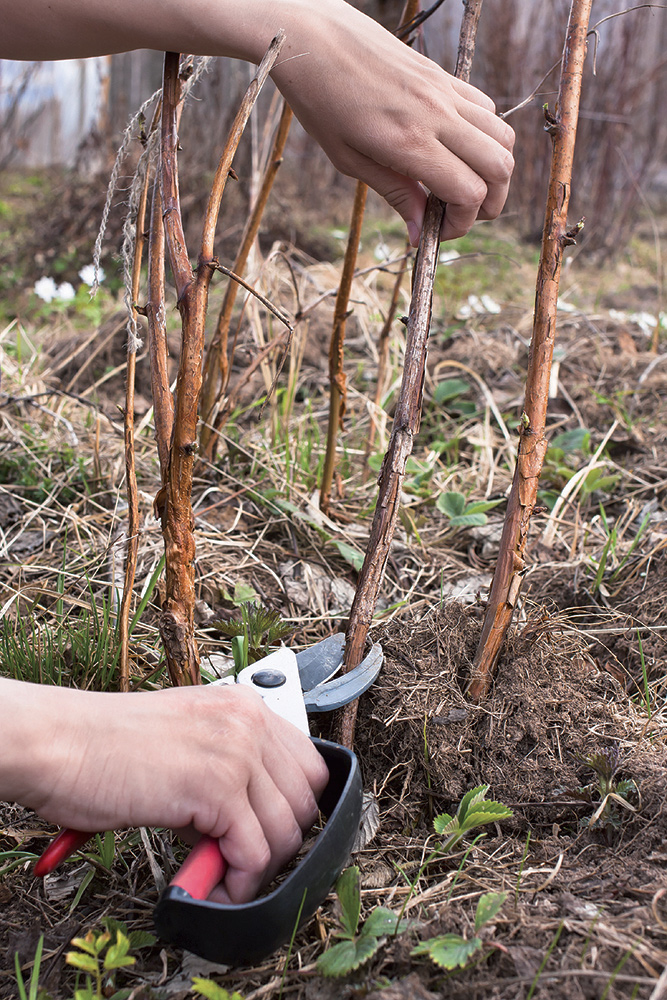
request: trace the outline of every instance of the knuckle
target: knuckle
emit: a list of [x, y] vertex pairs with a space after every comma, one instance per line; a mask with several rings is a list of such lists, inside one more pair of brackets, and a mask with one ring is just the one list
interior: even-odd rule
[[453, 200], [457, 205], [478, 207], [483, 203], [487, 196], [487, 185], [483, 178], [476, 176], [472, 176], [461, 182], [458, 194]]
[[489, 178], [492, 182], [504, 184], [508, 183], [512, 175], [514, 167], [514, 159], [512, 155], [509, 151], [505, 150], [499, 155], [493, 177]]
[[250, 872], [255, 873], [263, 873], [269, 866], [271, 862], [271, 851], [267, 840], [263, 837], [253, 838], [247, 843], [245, 853], [245, 863], [244, 867]]
[[308, 830], [316, 820], [318, 813], [318, 808], [317, 803], [309, 787], [301, 794], [296, 806], [295, 814], [300, 822], [300, 827], [302, 831]]
[[471, 227], [460, 224], [455, 224], [450, 221], [447, 233], [447, 239], [456, 239], [465, 236], [469, 231]]
[[290, 830], [286, 834], [284, 848], [286, 857], [292, 857], [297, 853], [301, 846], [303, 839], [303, 835], [301, 829], [295, 821]]
[[514, 147], [516, 136], [513, 128], [506, 123], [502, 121], [503, 128], [498, 139], [506, 149], [511, 152]]

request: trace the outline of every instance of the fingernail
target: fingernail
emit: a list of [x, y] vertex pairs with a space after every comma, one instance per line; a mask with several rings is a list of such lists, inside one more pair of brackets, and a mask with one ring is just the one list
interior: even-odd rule
[[420, 230], [417, 224], [413, 221], [408, 221], [407, 226], [408, 236], [411, 246], [416, 247], [419, 245]]

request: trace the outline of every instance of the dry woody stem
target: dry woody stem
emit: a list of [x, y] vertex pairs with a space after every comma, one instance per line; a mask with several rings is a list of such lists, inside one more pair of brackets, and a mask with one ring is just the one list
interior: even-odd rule
[[[329, 353], [329, 383], [330, 399], [326, 447], [320, 487], [320, 508], [325, 514], [329, 513], [336, 458], [336, 444], [346, 408], [346, 378], [344, 370], [344, 350], [346, 321], [351, 312], [348, 308], [349, 299], [358, 253], [368, 188], [363, 182], [358, 181], [356, 187], [345, 258], [335, 306]], [[413, 25], [419, 12], [420, 0], [407, 0], [396, 33], [400, 37], [403, 29]], [[411, 44], [412, 34], [406, 38], [406, 44]]]
[[368, 188], [365, 183], [357, 181], [353, 209], [343, 268], [334, 310], [333, 327], [329, 350], [329, 413], [327, 431], [327, 440], [320, 491], [320, 507], [324, 513], [328, 513], [335, 465], [336, 443], [346, 408], [346, 381], [344, 369], [344, 349], [346, 321], [349, 314], [348, 305], [355, 269]]
[[397, 312], [402, 283], [411, 255], [408, 243], [396, 276], [392, 292], [392, 296], [386, 318], [378, 339], [378, 361], [376, 391], [374, 402], [374, 409], [371, 413], [371, 420], [364, 458], [364, 482], [369, 477], [369, 461], [378, 428], [376, 414], [380, 412], [382, 404], [382, 398], [387, 388], [385, 384], [387, 380], [390, 336], [391, 329]]
[[549, 384], [555, 339], [558, 289], [564, 247], [573, 243], [582, 223], [568, 231], [567, 217], [581, 88], [586, 51], [586, 38], [592, 0], [572, 0], [562, 63], [561, 76], [556, 115], [545, 111], [546, 129], [554, 141], [540, 260], [537, 279], [534, 322], [516, 468], [509, 498], [497, 565], [492, 584], [468, 695], [477, 702], [488, 692], [506, 633], [512, 619], [525, 569], [524, 557], [530, 518], [536, 504], [538, 484], [547, 447], [545, 432]]
[[[203, 458], [210, 460], [214, 459], [221, 421], [215, 419], [219, 411], [219, 402], [227, 387], [229, 368], [227, 353], [228, 338], [232, 315], [238, 289], [238, 282], [231, 280], [226, 291], [214, 334], [206, 353], [201, 404], [202, 424], [200, 435], [200, 451]], [[270, 160], [252, 211], [246, 223], [233, 269], [239, 275], [243, 275], [252, 246], [256, 238], [269, 195], [282, 160], [284, 149], [293, 115], [288, 105], [284, 103]], [[232, 125], [216, 176], [216, 182], [221, 189], [217, 198], [217, 207], [242, 134], [262, 86], [274, 64], [284, 40], [284, 35], [279, 35], [271, 45], [245, 95]]]
[[[120, 655], [119, 660], [119, 690], [129, 692], [129, 623], [132, 594], [136, 572], [139, 532], [139, 517], [138, 494], [135, 461], [134, 417], [135, 395], [136, 353], [137, 344], [135, 336], [128, 339], [124, 429], [126, 492], [128, 503], [128, 526], [124, 584], [119, 616]], [[149, 172], [147, 168], [138, 205], [135, 226], [136, 236], [131, 281], [131, 300], [132, 320], [136, 325], [137, 313], [136, 305], [139, 295], [143, 251], [145, 240], [144, 230], [149, 186]]]
[[[154, 505], [161, 520], [165, 548], [166, 592], [159, 624], [171, 683], [177, 686], [200, 683], [199, 659], [194, 630], [195, 584], [195, 538], [191, 495], [197, 439], [198, 412], [201, 389], [206, 316], [210, 282], [219, 265], [213, 251], [215, 231], [220, 205], [233, 155], [260, 88], [278, 55], [284, 39], [283, 32], [274, 39], [245, 98], [217, 170], [207, 206], [197, 266], [193, 269], [187, 252], [181, 216], [177, 170], [178, 122], [182, 97], [179, 53], [165, 53], [159, 174], [153, 197], [149, 259], [149, 299], [146, 309], [149, 324], [151, 371], [162, 484]], [[177, 304], [181, 317], [181, 349], [173, 404], [167, 376], [167, 351], [164, 294], [164, 268], [165, 246], [176, 286]]]
[[[346, 631], [345, 667], [350, 670], [361, 661], [398, 518], [401, 487], [405, 478], [406, 466], [420, 422], [428, 337], [431, 319], [434, 281], [437, 267], [444, 206], [435, 196], [429, 195], [413, 277], [413, 291], [407, 326], [404, 370], [389, 444], [380, 475], [378, 498], [368, 545]], [[462, 22], [457, 63], [457, 77], [468, 80], [477, 25], [483, 0], [468, 0]], [[351, 746], [353, 741], [357, 706], [355, 701], [343, 709], [338, 724], [337, 738], [345, 745]]]

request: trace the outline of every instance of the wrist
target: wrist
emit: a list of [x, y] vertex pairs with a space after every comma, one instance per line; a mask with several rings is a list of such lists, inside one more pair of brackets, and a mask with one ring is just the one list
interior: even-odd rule
[[40, 796], [40, 790], [51, 785], [60, 766], [61, 760], [55, 721], [58, 715], [57, 706], [49, 707], [54, 695], [60, 693], [58, 689], [8, 679], [0, 678], [0, 702], [2, 706], [0, 720], [0, 799], [34, 807]]

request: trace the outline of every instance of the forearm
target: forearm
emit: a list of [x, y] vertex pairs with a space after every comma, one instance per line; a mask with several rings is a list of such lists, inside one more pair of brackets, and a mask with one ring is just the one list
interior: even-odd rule
[[287, 31], [287, 57], [300, 54], [289, 49], [300, 25], [321, 16], [327, 8], [343, 7], [339, 0], [226, 0], [117, 0], [113, 3], [100, 0], [34, 0], [18, 4], [11, 0], [0, 0], [3, 28], [0, 39], [0, 57], [24, 60], [78, 58], [142, 48], [217, 56], [231, 56], [258, 63], [278, 29], [283, 28]]

